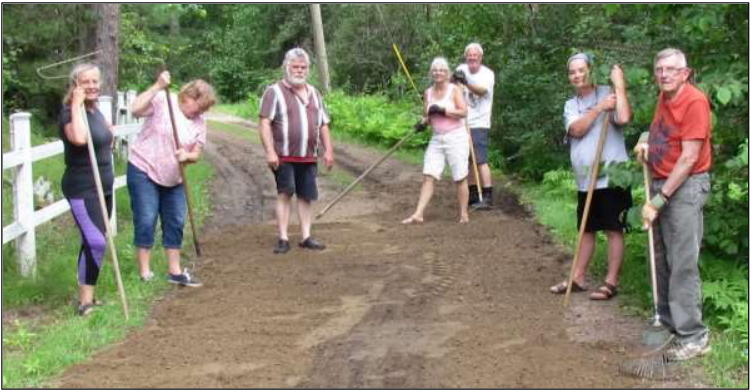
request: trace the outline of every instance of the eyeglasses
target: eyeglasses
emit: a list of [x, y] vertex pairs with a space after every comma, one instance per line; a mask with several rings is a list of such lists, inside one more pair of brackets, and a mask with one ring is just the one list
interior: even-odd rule
[[654, 70], [655, 75], [661, 76], [662, 75], [667, 75], [671, 76], [676, 74], [681, 71], [682, 71], [688, 68], [685, 67], [655, 67]]

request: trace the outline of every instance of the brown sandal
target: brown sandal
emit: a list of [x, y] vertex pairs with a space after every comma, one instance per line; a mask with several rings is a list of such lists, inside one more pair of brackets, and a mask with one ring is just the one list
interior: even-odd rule
[[617, 293], [617, 287], [605, 281], [604, 284], [590, 294], [590, 300], [609, 300], [614, 297]]
[[[550, 287], [550, 291], [555, 294], [562, 294], [566, 293], [567, 289], [567, 282], [566, 280], [554, 286]], [[580, 286], [577, 282], [573, 281], [572, 286], [571, 292], [580, 292], [587, 291], [587, 287]]]

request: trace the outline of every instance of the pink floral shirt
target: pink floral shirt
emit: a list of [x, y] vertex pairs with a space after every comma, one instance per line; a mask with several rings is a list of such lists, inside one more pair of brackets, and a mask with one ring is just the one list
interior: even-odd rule
[[[182, 182], [177, 159], [175, 155], [176, 150], [168, 107], [164, 92], [159, 92], [151, 101], [152, 114], [146, 118], [141, 130], [138, 134], [134, 143], [130, 146], [129, 157], [129, 162], [146, 173], [151, 180], [160, 185], [170, 187], [178, 185]], [[203, 146], [206, 142], [207, 128], [204, 116], [200, 115], [192, 119], [187, 119], [179, 108], [177, 95], [171, 94], [172, 104], [178, 135], [182, 148], [189, 152], [194, 150], [198, 145]]]

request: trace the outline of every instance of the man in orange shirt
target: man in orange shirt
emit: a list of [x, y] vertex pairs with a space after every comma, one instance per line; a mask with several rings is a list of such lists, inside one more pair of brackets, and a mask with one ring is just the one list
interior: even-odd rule
[[658, 314], [664, 326], [675, 335], [677, 343], [668, 351], [672, 360], [686, 360], [709, 352], [708, 331], [702, 320], [702, 293], [698, 262], [703, 230], [703, 208], [710, 190], [709, 171], [711, 167], [711, 116], [709, 102], [705, 94], [688, 82], [691, 71], [688, 67], [685, 55], [678, 49], [669, 48], [661, 51], [656, 55], [654, 69], [656, 81], [660, 90], [655, 114], [649, 133], [643, 134], [635, 147], [637, 158], [642, 161], [647, 161], [652, 174], [651, 192], [654, 196], [643, 206], [642, 215], [645, 228], [654, 224], [656, 267], [658, 283]]

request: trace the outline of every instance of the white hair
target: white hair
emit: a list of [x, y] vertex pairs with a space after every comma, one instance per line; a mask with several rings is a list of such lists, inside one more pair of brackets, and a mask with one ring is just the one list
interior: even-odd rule
[[469, 51], [474, 49], [474, 50], [478, 51], [481, 56], [483, 55], [483, 50], [480, 44], [475, 42], [469, 44], [465, 47], [464, 54], [466, 56]]
[[444, 69], [449, 70], [449, 65], [445, 57], [437, 57], [433, 59], [433, 60], [430, 67], [430, 71], [431, 71], [435, 69]]
[[654, 61], [654, 66], [659, 61], [665, 58], [673, 56], [677, 56], [679, 59], [679, 66], [683, 68], [687, 67], [687, 63], [686, 56], [681, 50], [674, 48], [667, 48], [662, 50], [656, 54]]
[[304, 49], [298, 47], [288, 50], [285, 55], [283, 63], [282, 65], [285, 69], [292, 60], [301, 58], [304, 59], [307, 65], [310, 65], [310, 59], [307, 53]]
[[78, 78], [82, 73], [90, 71], [96, 69], [101, 75], [101, 71], [98, 65], [90, 63], [81, 63], [74, 66], [69, 75], [69, 81], [70, 85], [74, 86], [78, 83]]

